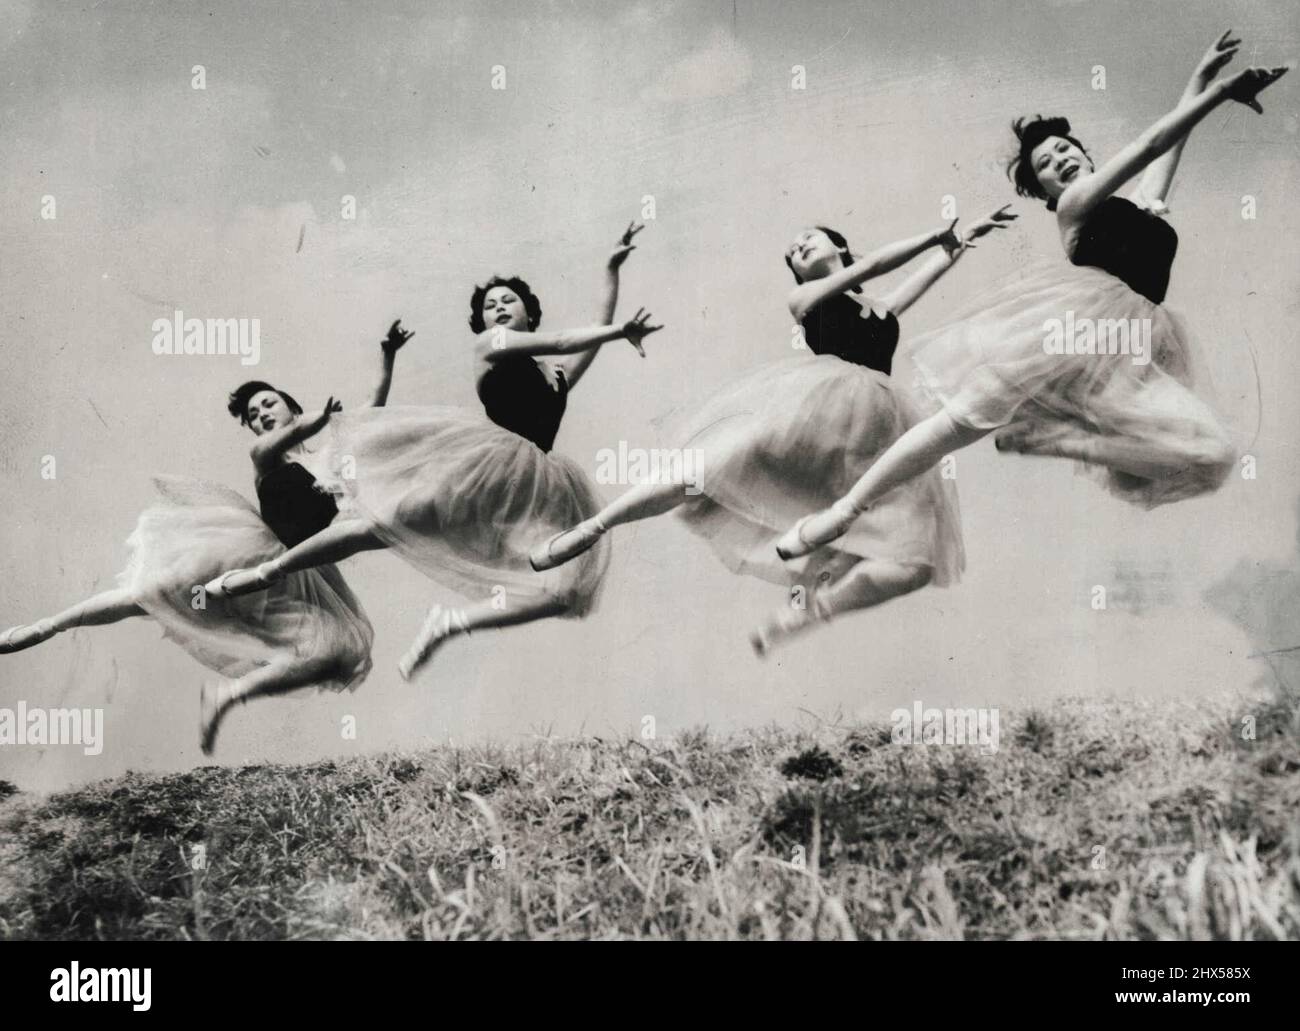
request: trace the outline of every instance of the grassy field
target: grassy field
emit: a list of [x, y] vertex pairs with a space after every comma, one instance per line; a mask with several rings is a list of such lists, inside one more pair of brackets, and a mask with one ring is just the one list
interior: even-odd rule
[[580, 739], [501, 749], [445, 749], [290, 767], [203, 768], [179, 776], [128, 776], [41, 799], [0, 787], [0, 936], [11, 939], [486, 938], [932, 939], [936, 938], [1275, 939], [1300, 937], [1300, 712], [1294, 702], [1264, 701], [1215, 712], [1188, 704], [1066, 702], [1037, 711], [1001, 712], [1001, 748], [991, 756], [971, 747], [892, 744], [888, 725], [759, 731], [723, 737], [694, 732], [659, 741]]

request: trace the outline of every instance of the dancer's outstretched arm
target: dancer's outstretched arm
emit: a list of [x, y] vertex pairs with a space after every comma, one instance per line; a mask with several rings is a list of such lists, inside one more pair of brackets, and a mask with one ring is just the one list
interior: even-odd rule
[[[618, 299], [620, 268], [635, 247], [631, 239], [645, 227], [632, 221], [623, 233], [618, 244], [609, 256], [605, 269], [604, 294], [598, 316], [598, 324], [607, 325], [613, 322]], [[575, 386], [596, 356], [598, 349], [590, 349], [557, 363], [564, 373], [570, 391]], [[638, 351], [645, 356], [638, 343]]]
[[[1227, 79], [1218, 81], [1190, 100], [1163, 116], [1094, 173], [1077, 180], [1065, 189], [1058, 203], [1058, 224], [1063, 236], [1072, 234], [1095, 208], [1136, 174], [1146, 168], [1180, 142], [1216, 107], [1227, 100], [1235, 100], [1263, 113], [1256, 96], [1289, 70], [1286, 66], [1273, 68], [1249, 68]], [[1043, 155], [1042, 160], [1050, 160], [1050, 155]]]
[[[1185, 136], [1146, 169], [1131, 199], [1142, 206], [1157, 210], [1163, 210], [1187, 137]], [[1233, 37], [1229, 29], [1210, 46], [1196, 67], [1179, 101], [1179, 106], [1189, 103], [1205, 90], [1221, 69], [1228, 64], [1238, 51], [1242, 40]]]
[[381, 368], [378, 380], [372, 392], [368, 407], [381, 407], [385, 405], [389, 394], [397, 351], [415, 334], [402, 328], [398, 319], [391, 325], [386, 338], [381, 343]]
[[640, 308], [635, 317], [620, 325], [608, 325], [554, 332], [526, 332], [494, 327], [480, 333], [475, 343], [479, 357], [491, 363], [513, 355], [545, 356], [550, 355], [570, 355], [597, 348], [611, 341], [625, 339], [637, 345], [646, 336], [664, 327], [649, 324], [649, 313]]
[[931, 247], [941, 246], [948, 250], [960, 250], [961, 242], [954, 231], [957, 219], [948, 226], [932, 232], [892, 243], [876, 250], [828, 276], [800, 284], [791, 292], [788, 303], [790, 312], [796, 321], [801, 321], [808, 312], [828, 299], [852, 289], [869, 279], [892, 271]]
[[965, 251], [974, 248], [973, 241], [996, 229], [1004, 229], [1019, 216], [1008, 211], [1009, 205], [1005, 205], [983, 218], [978, 220], [959, 234], [961, 246], [929, 258], [921, 268], [880, 299], [881, 303], [896, 316], [901, 315], [953, 266]]
[[299, 418], [288, 426], [259, 437], [250, 450], [250, 456], [258, 473], [263, 474], [279, 462], [287, 451], [319, 432], [329, 421], [333, 413], [342, 410], [342, 404], [330, 396], [321, 412], [311, 419]]

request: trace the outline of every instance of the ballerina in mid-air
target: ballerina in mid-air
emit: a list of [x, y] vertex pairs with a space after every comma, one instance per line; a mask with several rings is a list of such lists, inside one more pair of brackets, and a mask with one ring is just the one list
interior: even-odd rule
[[[1016, 218], [1003, 208], [958, 235], [952, 226], [888, 245], [855, 261], [843, 235], [822, 225], [803, 230], [786, 250], [785, 260], [796, 282], [787, 302], [810, 353], [763, 366], [720, 391], [687, 419], [675, 439], [684, 453], [693, 450], [700, 455], [695, 481], [642, 483], [628, 491], [596, 515], [541, 543], [532, 554], [534, 569], [547, 570], [582, 555], [615, 526], [676, 510], [691, 531], [704, 538], [730, 570], [791, 587], [806, 587], [750, 637], [760, 656], [784, 639], [845, 612], [874, 606], [932, 583], [945, 586], [958, 580], [964, 561], [955, 490], [935, 473], [917, 480], [857, 519], [848, 537], [800, 568], [780, 564], [772, 555], [772, 542], [795, 514], [836, 497], [921, 415], [911, 397], [888, 375], [900, 332], [897, 318], [955, 263], [972, 241]], [[861, 295], [862, 283], [897, 268], [934, 246], [942, 250], [893, 290], [872, 299]]]
[[469, 324], [474, 333], [477, 392], [485, 413], [448, 406], [396, 407], [336, 418], [321, 463], [335, 471], [329, 488], [343, 496], [346, 517], [275, 559], [254, 568], [236, 569], [208, 585], [215, 592], [234, 596], [259, 591], [293, 573], [367, 549], [389, 547], [436, 582], [477, 600], [466, 609], [434, 605], [413, 645], [399, 662], [399, 672], [408, 680], [445, 640], [480, 629], [515, 625], [550, 617], [581, 617], [591, 609], [607, 566], [607, 549], [596, 549], [582, 562], [543, 578], [528, 568], [527, 547], [539, 532], [552, 532], [590, 515], [597, 509], [595, 490], [578, 464], [551, 450], [571, 393], [604, 343], [625, 339], [641, 351], [641, 340], [660, 329], [643, 310], [624, 323], [614, 323], [620, 268], [635, 246], [631, 240], [642, 227], [630, 224], [606, 263], [605, 291], [598, 326], [542, 333], [540, 302], [523, 279], [495, 277], [473, 291]]
[[[76, 627], [108, 625], [133, 617], [151, 617], [163, 627], [165, 635], [222, 678], [201, 688], [200, 744], [205, 754], [211, 754], [222, 719], [237, 703], [313, 685], [328, 690], [352, 690], [368, 675], [373, 632], [363, 610], [335, 566], [327, 565], [286, 578], [264, 596], [236, 599], [202, 591], [200, 584], [234, 562], [261, 563], [329, 524], [337, 511], [332, 497], [317, 490], [311, 473], [299, 462], [302, 444], [326, 425], [339, 405], [331, 398], [317, 416], [307, 418], [295, 398], [263, 381], [243, 383], [228, 399], [228, 410], [258, 437], [251, 450], [260, 514], [239, 493], [209, 482], [173, 476], [154, 478], [160, 499], [142, 513], [128, 541], [130, 561], [117, 586], [38, 623], [12, 628], [0, 636], [0, 653], [20, 651]], [[410, 336], [395, 322], [382, 345], [382, 369], [370, 403], [381, 407], [386, 401], [396, 352]]]
[[[1185, 138], [1216, 106], [1231, 100], [1262, 112], [1256, 97], [1288, 68], [1250, 68], [1217, 83], [1213, 78], [1236, 52], [1240, 42], [1225, 32], [1200, 61], [1179, 104], [1098, 169], [1063, 117], [1015, 121], [1018, 152], [1009, 169], [1020, 195], [1042, 198], [1054, 213], [1069, 263], [1057, 263], [1007, 284], [959, 311], [949, 325], [919, 337], [908, 352], [926, 386], [942, 403], [942, 409], [910, 429], [832, 506], [797, 521], [780, 540], [777, 551], [783, 559], [806, 555], [846, 533], [858, 517], [893, 490], [932, 469], [942, 457], [998, 429], [999, 450], [1074, 459], [1091, 468], [1117, 497], [1146, 508], [1216, 491], [1232, 469], [1236, 451], [1219, 417], [1197, 393], [1197, 364], [1186, 328], [1163, 305], [1178, 236], [1164, 218], [1166, 198]], [[1119, 341], [1097, 348], [1095, 338], [1053, 343], [1049, 327], [1068, 318], [1079, 328], [1150, 326], [1141, 356]], [[1140, 171], [1143, 176], [1130, 200], [1113, 194]]]

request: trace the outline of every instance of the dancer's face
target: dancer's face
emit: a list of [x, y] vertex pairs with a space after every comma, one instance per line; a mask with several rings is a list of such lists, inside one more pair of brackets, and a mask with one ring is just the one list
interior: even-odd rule
[[523, 332], [529, 331], [527, 311], [523, 300], [516, 292], [505, 286], [495, 286], [487, 292], [483, 300], [482, 315], [484, 325], [489, 328], [500, 327]]
[[795, 273], [802, 282], [823, 278], [842, 266], [841, 252], [825, 232], [814, 227], [803, 230], [788, 247], [786, 254]]
[[1040, 143], [1031, 153], [1032, 166], [1040, 184], [1051, 199], [1059, 199], [1069, 185], [1082, 176], [1090, 174], [1093, 170], [1092, 162], [1080, 147], [1064, 137], [1052, 136]]
[[248, 403], [247, 414], [248, 424], [255, 434], [259, 435], [290, 425], [297, 417], [277, 391], [261, 391], [253, 396]]

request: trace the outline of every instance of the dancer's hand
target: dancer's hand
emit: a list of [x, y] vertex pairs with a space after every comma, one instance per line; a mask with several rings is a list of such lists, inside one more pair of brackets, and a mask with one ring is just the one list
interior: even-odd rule
[[1270, 68], [1258, 67], [1247, 68], [1223, 81], [1227, 97], [1250, 108], [1258, 113], [1262, 114], [1263, 110], [1257, 99], [1258, 94], [1290, 70], [1290, 65]]
[[983, 218], [977, 220], [967, 227], [961, 235], [964, 247], [974, 249], [973, 241], [997, 229], [1008, 229], [1008, 224], [1019, 217], [1016, 213], [1009, 211], [1010, 204], [1006, 204]]
[[325, 404], [319, 417], [321, 425], [328, 423], [333, 413], [342, 411], [343, 407], [341, 402], [330, 396]]
[[617, 271], [636, 247], [632, 242], [635, 235], [644, 229], [644, 225], [632, 221], [622, 235], [618, 245], [609, 257], [607, 266], [610, 271]]
[[649, 325], [650, 315], [643, 308], [639, 308], [635, 316], [624, 324], [622, 334], [637, 350], [643, 358], [645, 354], [641, 341], [644, 337], [663, 328], [663, 325]]
[[942, 247], [947, 254], [952, 257], [959, 253], [963, 246], [963, 241], [955, 229], [958, 221], [955, 217], [945, 229], [937, 230], [934, 236], [934, 243]]
[[414, 331], [408, 331], [402, 328], [398, 318], [390, 327], [386, 338], [381, 343], [381, 347], [385, 355], [394, 355], [409, 339], [415, 335]]
[[1198, 82], [1202, 89], [1228, 64], [1237, 53], [1241, 44], [1241, 39], [1232, 37], [1232, 30], [1228, 29], [1207, 50], [1199, 62], [1193, 74], [1193, 81]]

